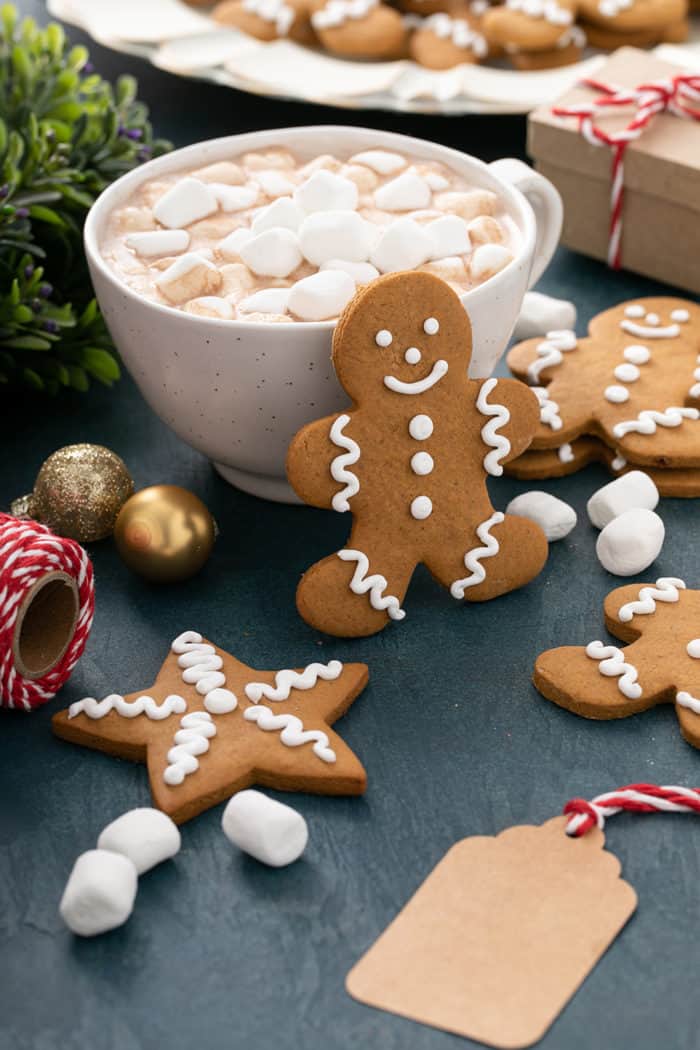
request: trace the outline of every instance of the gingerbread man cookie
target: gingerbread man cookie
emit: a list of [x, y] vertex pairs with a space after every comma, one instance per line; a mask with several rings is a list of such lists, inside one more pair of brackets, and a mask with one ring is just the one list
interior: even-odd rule
[[506, 357], [513, 373], [533, 386], [541, 403], [540, 424], [532, 443], [533, 450], [560, 448], [586, 433], [601, 439], [626, 461], [647, 466], [684, 469], [700, 467], [700, 307], [688, 300], [662, 297], [626, 302], [595, 317], [589, 326], [590, 338], [577, 339], [573, 332], [553, 332], [545, 339], [531, 339], [514, 347]]
[[402, 605], [414, 568], [422, 562], [454, 598], [481, 602], [522, 586], [538, 575], [548, 555], [545, 534], [532, 522], [493, 510], [486, 485], [487, 477], [501, 475], [503, 464], [526, 448], [537, 422], [537, 403], [525, 386], [506, 379], [470, 380], [471, 324], [459, 298], [445, 282], [426, 272], [405, 272], [384, 276], [361, 290], [341, 314], [333, 339], [333, 361], [340, 383], [353, 400], [351, 409], [305, 426], [292, 441], [288, 456], [288, 478], [300, 498], [314, 506], [351, 512], [353, 523], [347, 547], [313, 566], [301, 579], [296, 599], [300, 615], [313, 627], [342, 637], [371, 635], [405, 615]]
[[484, 34], [491, 44], [510, 50], [526, 52], [549, 52], [556, 48], [562, 39], [567, 39], [575, 18], [576, 8], [575, 0], [505, 0], [505, 4], [489, 9], [484, 16], [482, 24]]
[[488, 55], [489, 47], [484, 36], [479, 29], [479, 20], [467, 12], [459, 17], [440, 12], [421, 20], [410, 39], [409, 52], [416, 61], [427, 68], [443, 70], [465, 63], [471, 64], [483, 61]]
[[311, 29], [309, 0], [222, 0], [212, 12], [212, 16], [219, 24], [236, 28], [247, 34], [263, 41], [270, 41], [280, 38], [288, 37], [302, 44], [310, 44], [314, 42], [314, 35]]
[[690, 744], [700, 748], [700, 591], [687, 589], [683, 581], [676, 578], [660, 578], [654, 586], [634, 584], [615, 589], [607, 596], [604, 603], [605, 623], [610, 633], [629, 644], [624, 649], [596, 640], [583, 647], [568, 646], [544, 652], [535, 662], [534, 683], [540, 693], [560, 706], [584, 717], [602, 720], [624, 717], [644, 711], [661, 703], [674, 703], [682, 734]]
[[618, 33], [648, 30], [660, 30], [666, 26], [681, 22], [687, 15], [687, 0], [579, 0], [579, 13], [587, 22]]
[[285, 790], [330, 794], [362, 794], [366, 783], [365, 771], [352, 751], [329, 726], [344, 714], [367, 683], [368, 672], [365, 664], [313, 663], [302, 670], [254, 671], [192, 630], [177, 637], [152, 687], [126, 695], [112, 694], [101, 700], [87, 697], [54, 716], [52, 729], [60, 738], [111, 754], [147, 763], [154, 803], [179, 824], [252, 784]]
[[407, 34], [406, 27], [399, 12], [378, 0], [315, 0], [311, 24], [321, 43], [328, 51], [347, 58], [392, 59], [404, 56]]

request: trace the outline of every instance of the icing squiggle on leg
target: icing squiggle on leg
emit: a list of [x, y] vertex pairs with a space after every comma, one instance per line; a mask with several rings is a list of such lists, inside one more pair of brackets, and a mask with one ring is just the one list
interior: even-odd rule
[[330, 469], [333, 479], [338, 482], [344, 484], [344, 488], [333, 496], [332, 503], [333, 509], [339, 512], [346, 512], [350, 509], [349, 499], [356, 495], [360, 488], [360, 484], [356, 474], [348, 469], [360, 459], [361, 450], [358, 444], [351, 438], [343, 433], [344, 428], [350, 421], [350, 415], [343, 414], [336, 419], [331, 428], [330, 435], [331, 441], [337, 446], [347, 450], [340, 454], [332, 461]]
[[320, 678], [325, 681], [332, 681], [337, 679], [342, 672], [343, 666], [340, 661], [334, 660], [327, 664], [315, 663], [310, 664], [301, 673], [286, 669], [277, 672], [275, 676], [275, 686], [263, 683], [250, 683], [245, 686], [245, 694], [251, 702], [257, 703], [264, 697], [268, 700], [279, 702], [289, 699], [291, 689], [308, 690], [314, 687]]
[[481, 431], [481, 436], [484, 443], [492, 447], [491, 451], [485, 456], [483, 462], [485, 470], [493, 476], [501, 476], [504, 471], [500, 461], [509, 454], [511, 449], [511, 442], [504, 436], [497, 432], [510, 421], [511, 416], [509, 411], [504, 405], [488, 402], [488, 397], [497, 386], [498, 380], [493, 377], [482, 383], [476, 403], [477, 409], [484, 415], [494, 417], [485, 424]]
[[618, 617], [621, 622], [629, 622], [636, 615], [646, 615], [653, 614], [656, 610], [656, 602], [674, 603], [679, 601], [680, 597], [679, 591], [686, 588], [684, 581], [678, 578], [658, 578], [655, 587], [648, 586], [640, 589], [638, 600], [626, 603], [619, 610]]
[[588, 644], [585, 651], [587, 656], [600, 662], [598, 668], [600, 673], [608, 677], [619, 677], [618, 688], [628, 699], [638, 699], [642, 694], [642, 687], [637, 683], [638, 671], [634, 666], [625, 662], [623, 651], [616, 646], [606, 645], [599, 639]]
[[490, 518], [480, 524], [476, 530], [478, 538], [485, 545], [473, 549], [465, 554], [464, 559], [465, 566], [470, 572], [470, 576], [453, 582], [450, 588], [450, 592], [455, 599], [462, 599], [467, 588], [477, 585], [483, 582], [486, 577], [486, 570], [481, 563], [483, 559], [493, 557], [499, 552], [500, 548], [498, 541], [492, 536], [490, 531], [493, 526], [504, 523], [505, 517], [502, 512], [496, 511]]
[[676, 703], [680, 706], [690, 710], [696, 714], [700, 714], [700, 700], [689, 693], [684, 691], [678, 691], [676, 695]]
[[313, 741], [313, 751], [321, 760], [327, 763], [332, 763], [336, 761], [336, 754], [329, 745], [329, 738], [323, 731], [317, 730], [304, 731], [303, 722], [297, 717], [290, 714], [275, 715], [268, 707], [262, 705], [245, 709], [244, 718], [257, 724], [260, 729], [267, 731], [281, 731], [280, 740], [285, 746], [294, 747]]
[[562, 429], [563, 423], [559, 413], [559, 404], [548, 397], [546, 388], [540, 387], [532, 387], [532, 392], [537, 396], [540, 406], [540, 422], [555, 431]]
[[357, 564], [349, 587], [355, 594], [362, 595], [369, 592], [369, 600], [373, 608], [379, 611], [386, 611], [389, 617], [394, 620], [402, 620], [407, 613], [400, 606], [399, 599], [392, 595], [385, 595], [384, 592], [388, 585], [387, 579], [379, 574], [367, 575], [369, 568], [369, 562], [367, 556], [361, 551], [350, 549], [345, 549], [338, 552], [338, 557], [344, 561], [355, 561]]
[[691, 420], [700, 420], [700, 410], [690, 407], [670, 407], [662, 411], [651, 409], [643, 410], [639, 413], [637, 419], [633, 420], [622, 421], [616, 424], [613, 429], [613, 435], [617, 438], [623, 438], [627, 433], [635, 432], [645, 435], [652, 435], [656, 433], [657, 427], [674, 428], [680, 426], [684, 419]]
[[168, 765], [163, 774], [164, 782], [171, 786], [180, 785], [186, 776], [195, 772], [199, 767], [198, 757], [209, 750], [209, 739], [216, 735], [217, 729], [207, 711], [194, 711], [184, 716], [179, 723], [181, 727], [174, 735], [175, 744], [167, 753]]

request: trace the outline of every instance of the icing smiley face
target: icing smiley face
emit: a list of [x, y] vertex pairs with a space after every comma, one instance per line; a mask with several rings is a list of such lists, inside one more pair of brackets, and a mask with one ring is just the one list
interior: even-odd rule
[[[404, 398], [408, 401], [466, 380], [471, 350], [471, 331], [468, 317], [454, 292], [431, 275], [423, 273], [412, 273], [406, 278], [412, 289], [401, 292], [391, 284], [370, 285], [361, 295], [362, 311], [351, 310], [334, 340], [334, 362], [340, 381], [351, 395], [366, 400], [370, 394]], [[420, 311], [407, 309], [408, 302], [426, 302], [425, 287], [430, 289], [429, 306]]]
[[687, 325], [690, 320], [690, 312], [684, 308], [678, 308], [671, 311], [668, 323], [663, 323], [658, 313], [651, 311], [647, 312], [644, 306], [640, 304], [629, 304], [624, 311], [625, 316], [620, 322], [620, 328], [628, 334], [641, 339], [665, 339], [676, 338], [681, 335], [681, 325]]

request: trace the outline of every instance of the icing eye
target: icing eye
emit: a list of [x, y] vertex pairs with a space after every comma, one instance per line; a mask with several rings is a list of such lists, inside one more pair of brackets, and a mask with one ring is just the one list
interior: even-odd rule
[[381, 329], [375, 336], [375, 343], [382, 348], [387, 348], [392, 344], [393, 338], [391, 332], [385, 329]]
[[684, 309], [676, 309], [671, 312], [671, 320], [678, 323], [688, 323], [690, 316], [688, 310]]
[[624, 312], [626, 317], [631, 318], [640, 318], [644, 316], [645, 312], [644, 307], [638, 304], [633, 304], [626, 307]]
[[420, 362], [422, 356], [420, 350], [415, 347], [409, 347], [404, 354], [405, 361], [409, 364], [414, 365]]
[[647, 313], [645, 319], [646, 323], [651, 326], [658, 326], [660, 323], [660, 319], [658, 315], [654, 313]]
[[433, 317], [429, 317], [424, 321], [423, 328], [424, 332], [428, 335], [434, 335], [438, 333], [439, 329], [439, 323], [437, 319]]

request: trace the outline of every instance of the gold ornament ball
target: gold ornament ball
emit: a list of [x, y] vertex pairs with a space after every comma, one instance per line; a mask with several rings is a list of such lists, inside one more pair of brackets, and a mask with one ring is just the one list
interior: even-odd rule
[[153, 582], [166, 583], [183, 581], [198, 572], [210, 556], [216, 536], [216, 525], [209, 511], [199, 498], [184, 488], [173, 485], [157, 485], [139, 491], [124, 504], [115, 523], [114, 537], [118, 552], [126, 565], [136, 573]]
[[104, 446], [82, 443], [63, 447], [52, 454], [41, 467], [31, 494], [14, 501], [11, 512], [18, 516], [28, 516], [47, 526], [57, 534], [85, 543], [97, 541], [111, 535], [119, 511], [134, 489], [132, 477], [120, 457]]

